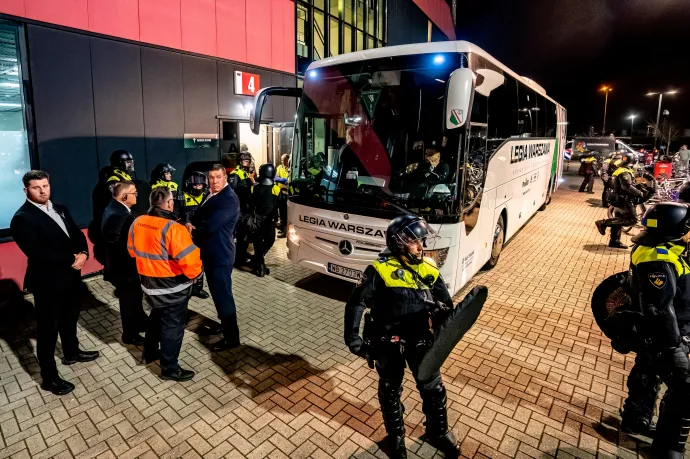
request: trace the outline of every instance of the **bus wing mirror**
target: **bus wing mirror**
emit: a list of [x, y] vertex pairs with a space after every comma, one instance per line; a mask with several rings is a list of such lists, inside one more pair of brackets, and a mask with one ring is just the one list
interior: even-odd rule
[[454, 71], [450, 76], [448, 83], [445, 101], [445, 126], [446, 130], [454, 130], [462, 127], [468, 118], [475, 86], [476, 76], [474, 72], [467, 68], [461, 68]]
[[261, 117], [262, 111], [267, 100], [271, 96], [279, 96], [300, 98], [302, 94], [302, 88], [286, 87], [267, 87], [260, 90], [254, 97], [254, 106], [250, 113], [250, 127], [253, 133], [258, 135], [260, 132]]

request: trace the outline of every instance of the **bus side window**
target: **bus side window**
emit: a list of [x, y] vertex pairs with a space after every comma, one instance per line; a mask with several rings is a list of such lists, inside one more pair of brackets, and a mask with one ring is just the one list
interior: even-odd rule
[[505, 79], [504, 84], [497, 87], [491, 91], [488, 100], [488, 136], [487, 149], [491, 152], [495, 151], [505, 140], [518, 135], [518, 101], [517, 84], [515, 80], [508, 75], [504, 75]]

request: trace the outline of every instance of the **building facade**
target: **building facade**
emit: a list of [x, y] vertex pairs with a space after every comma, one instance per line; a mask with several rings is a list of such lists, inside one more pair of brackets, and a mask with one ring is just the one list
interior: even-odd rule
[[[0, 194], [0, 279], [12, 279], [21, 286], [26, 262], [9, 235], [10, 218], [25, 199], [20, 178], [27, 170], [40, 168], [50, 173], [53, 199], [68, 206], [80, 227], [88, 227], [92, 213], [91, 195], [100, 169], [107, 165], [112, 151], [125, 148], [134, 155], [137, 177], [146, 180], [156, 163], [171, 163], [176, 169], [174, 179], [180, 183], [186, 168], [194, 162], [217, 161], [244, 142], [259, 162], [276, 161], [282, 123], [294, 120], [296, 101], [272, 97], [264, 111], [261, 135], [252, 135], [248, 123], [253, 94], [263, 86], [300, 86], [300, 78], [310, 61], [333, 55], [388, 45], [434, 40], [455, 39], [450, 10], [445, 0], [1, 0], [0, 5]], [[83, 271], [94, 272], [102, 268], [92, 259]]]

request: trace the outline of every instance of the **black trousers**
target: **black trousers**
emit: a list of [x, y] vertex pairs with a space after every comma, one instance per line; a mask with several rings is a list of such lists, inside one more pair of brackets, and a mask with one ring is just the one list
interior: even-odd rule
[[131, 338], [141, 332], [146, 331], [147, 325], [147, 317], [143, 307], [143, 294], [138, 280], [118, 282], [117, 287], [123, 333], [125, 339]]
[[636, 207], [630, 200], [618, 197], [619, 198], [615, 198], [616, 206], [614, 212], [614, 218], [604, 220], [604, 227], [611, 227], [610, 238], [610, 242], [620, 242], [622, 227], [633, 225], [637, 223]]
[[179, 368], [178, 359], [183, 339], [185, 324], [185, 319], [188, 307], [189, 297], [182, 302], [152, 309], [148, 322], [145, 339], [144, 350], [145, 353], [150, 353], [157, 349], [160, 344], [160, 365], [163, 373], [170, 373], [175, 371]]
[[264, 257], [273, 245], [275, 241], [275, 229], [272, 220], [266, 218], [261, 224], [258, 232], [254, 237], [254, 255], [253, 262], [256, 268], [266, 263]]
[[288, 199], [287, 193], [281, 192], [279, 196], [279, 210], [280, 226], [280, 230], [284, 232], [287, 230], [288, 213], [288, 209], [287, 202], [288, 204]]
[[58, 378], [58, 373], [55, 358], [55, 353], [58, 335], [60, 336], [64, 357], [72, 356], [78, 353], [77, 324], [80, 311], [80, 287], [78, 282], [59, 291], [44, 291], [34, 292], [37, 323], [37, 357], [41, 371], [41, 376], [45, 382]]
[[581, 192], [585, 191], [585, 187], [589, 193], [590, 192], [591, 192], [593, 188], [595, 174], [593, 173], [585, 173], [584, 179], [579, 189], [580, 193]]
[[612, 191], [611, 187], [609, 186], [608, 181], [603, 181], [602, 202], [602, 207], [607, 208], [608, 208], [609, 204], [609, 197]]
[[634, 365], [629, 374], [627, 383], [628, 391], [628, 396], [624, 402], [623, 419], [628, 421], [632, 421], [636, 418], [646, 422], [651, 423], [656, 400], [660, 387], [660, 381], [655, 367], [654, 356], [648, 352], [640, 351], [636, 356]]

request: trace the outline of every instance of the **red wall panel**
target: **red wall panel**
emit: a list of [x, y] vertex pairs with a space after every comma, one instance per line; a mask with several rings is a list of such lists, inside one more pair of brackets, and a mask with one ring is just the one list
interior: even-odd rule
[[89, 30], [99, 33], [109, 35], [116, 36], [132, 40], [139, 40], [139, 0], [88, 0], [88, 10]]
[[88, 30], [88, 11], [87, 0], [25, 0], [26, 17], [36, 20], [43, 21], [70, 27]]
[[282, 69], [283, 63], [283, 23], [282, 19], [283, 13], [282, 8], [284, 0], [271, 0], [270, 12], [271, 40], [272, 59], [270, 67], [278, 69]]
[[450, 40], [455, 40], [456, 38], [454, 26], [452, 20], [450, 8], [448, 4], [443, 0], [412, 0], [428, 17], [448, 38]]
[[217, 54], [216, 48], [216, 15], [215, 0], [181, 0], [182, 49], [192, 52], [214, 56]]
[[295, 19], [295, 3], [291, 0], [283, 0], [283, 36], [282, 40], [283, 56], [283, 63], [282, 70], [292, 73], [295, 73], [296, 50], [295, 45], [296, 40]]
[[16, 16], [26, 17], [25, 4], [24, 0], [2, 0], [0, 3], [0, 13], [3, 13]]
[[217, 56], [223, 58], [247, 63], [246, 20], [245, 22], [246, 10], [245, 0], [216, 0], [216, 24], [217, 46]]
[[180, 0], [139, 0], [140, 41], [146, 42], [154, 44], [173, 48], [182, 49], [181, 26], [180, 10], [181, 10]]
[[272, 36], [270, 16], [271, 0], [250, 0], [246, 2], [246, 23], [249, 25], [246, 32], [247, 42], [247, 63], [269, 68], [272, 68]]

